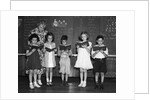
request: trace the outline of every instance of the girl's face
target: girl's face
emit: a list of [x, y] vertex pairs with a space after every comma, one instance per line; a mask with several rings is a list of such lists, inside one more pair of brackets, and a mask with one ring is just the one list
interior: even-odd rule
[[52, 42], [53, 38], [53, 37], [49, 35], [47, 38], [48, 42]]
[[37, 38], [32, 38], [32, 40], [31, 40], [33, 44], [36, 44], [37, 42]]
[[103, 44], [104, 40], [101, 38], [100, 37], [97, 41], [98, 44], [101, 45]]
[[66, 40], [62, 40], [62, 44], [65, 45], [67, 44], [67, 41]]
[[86, 41], [87, 39], [87, 35], [86, 34], [82, 34], [81, 37], [83, 41]]

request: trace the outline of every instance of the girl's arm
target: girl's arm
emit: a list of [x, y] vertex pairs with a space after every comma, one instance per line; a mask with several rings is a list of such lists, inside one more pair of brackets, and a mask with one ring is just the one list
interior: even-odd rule
[[45, 45], [44, 43], [43, 52], [45, 53], [46, 52]]
[[92, 54], [92, 58], [95, 58], [96, 54], [98, 54], [100, 51], [99, 50], [95, 51], [94, 52], [92, 48], [91, 56]]
[[100, 52], [106, 57], [108, 56], [108, 49], [107, 47], [105, 51], [101, 50]]
[[[54, 42], [54, 48], [56, 48], [56, 44]], [[54, 52], [57, 52], [57, 49], [54, 49]]]
[[58, 56], [61, 56], [61, 51], [59, 47], [58, 48]]
[[36, 50], [38, 51], [40, 55], [42, 55], [42, 51], [40, 49]]
[[77, 44], [76, 48], [77, 46], [77, 54], [79, 50], [79, 46]]
[[89, 41], [89, 46], [83, 46], [87, 51], [89, 54], [92, 47], [92, 43], [90, 42]]
[[72, 56], [72, 50], [69, 50], [69, 56]]
[[31, 49], [33, 50], [29, 52], [29, 50], [26, 51], [26, 56], [30, 56], [33, 52], [35, 52], [36, 49]]

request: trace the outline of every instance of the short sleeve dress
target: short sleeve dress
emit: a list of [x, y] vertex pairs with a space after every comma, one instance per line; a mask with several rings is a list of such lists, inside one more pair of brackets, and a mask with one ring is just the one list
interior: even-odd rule
[[59, 72], [63, 74], [70, 74], [71, 70], [70, 67], [71, 67], [69, 55], [69, 51], [66, 51], [61, 54], [59, 65], [60, 63], [60, 71]]
[[[93, 67], [90, 56], [90, 53], [88, 52], [87, 51], [85, 48], [78, 48], [78, 53], [77, 60], [74, 67], [77, 68], [81, 68], [89, 70], [87, 69], [93, 69]], [[92, 43], [90, 42], [89, 41], [89, 46], [87, 47], [91, 48], [92, 47]]]
[[[54, 51], [49, 52], [47, 51], [46, 50], [44, 57], [44, 67], [47, 67], [52, 68], [56, 66], [55, 55]], [[45, 42], [44, 47], [50, 48], [48, 49], [51, 49], [56, 48], [54, 47], [55, 43], [52, 43], [50, 46], [47, 42], [46, 44]]]
[[[37, 51], [39, 49], [36, 49], [35, 53], [34, 51], [30, 56], [28, 56], [27, 60], [28, 58], [27, 63], [27, 68], [28, 70], [41, 69], [42, 66], [41, 65], [39, 52]], [[28, 50], [31, 51], [32, 51], [32, 46], [29, 46]]]

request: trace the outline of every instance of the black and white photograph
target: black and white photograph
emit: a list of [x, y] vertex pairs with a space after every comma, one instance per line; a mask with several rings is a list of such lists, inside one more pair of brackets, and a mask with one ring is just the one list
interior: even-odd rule
[[18, 77], [18, 93], [116, 93], [116, 62], [117, 64], [116, 57], [116, 20], [117, 16], [18, 16]]

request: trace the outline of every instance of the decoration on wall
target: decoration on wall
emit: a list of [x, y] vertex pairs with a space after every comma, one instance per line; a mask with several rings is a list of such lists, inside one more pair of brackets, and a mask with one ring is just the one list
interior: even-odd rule
[[112, 32], [116, 32], [116, 17], [108, 17], [106, 23], [105, 31], [109, 33]]
[[55, 27], [66, 27], [67, 26], [67, 22], [64, 20], [58, 20], [54, 19], [52, 26]]

